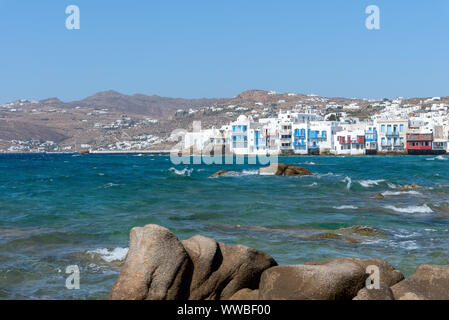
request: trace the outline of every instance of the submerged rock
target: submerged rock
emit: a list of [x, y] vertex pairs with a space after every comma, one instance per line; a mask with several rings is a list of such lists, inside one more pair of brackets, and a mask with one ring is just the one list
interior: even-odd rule
[[380, 236], [384, 235], [380, 232], [370, 227], [364, 226], [357, 225], [346, 228], [341, 228], [337, 230], [337, 232], [346, 233], [351, 233], [363, 236]]
[[382, 199], [386, 197], [381, 193], [378, 193], [374, 195], [373, 194], [372, 198], [377, 199]]
[[259, 290], [259, 298], [263, 300], [351, 300], [356, 296], [359, 290], [363, 288], [367, 276], [364, 269], [358, 264], [351, 261], [330, 261], [319, 265], [308, 265], [282, 266], [274, 267], [264, 271], [261, 278]]
[[229, 174], [229, 171], [221, 170], [217, 172], [210, 176], [210, 178], [218, 177], [219, 176], [223, 176]]
[[260, 277], [263, 271], [277, 264], [272, 257], [260, 251], [241, 245], [232, 246], [217, 242], [214, 239], [201, 236], [196, 236], [182, 242], [193, 262], [193, 274], [190, 289], [189, 299], [194, 300], [200, 300], [207, 299], [211, 300], [224, 299], [229, 299], [240, 290], [245, 288], [253, 290], [258, 288]]
[[418, 189], [422, 188], [422, 187], [416, 184], [410, 184], [412, 185], [408, 185], [400, 186], [399, 189], [402, 190], [407, 190]]
[[243, 174], [241, 172], [231, 171], [220, 170], [209, 177], [209, 178], [213, 178], [221, 176], [242, 176]]
[[259, 169], [259, 174], [262, 175], [268, 175], [289, 176], [298, 176], [313, 175], [310, 171], [305, 168], [301, 167], [297, 167], [291, 166], [281, 163], [274, 163], [270, 165], [270, 166], [262, 168]]
[[335, 232], [330, 231], [328, 232], [320, 233], [308, 236], [307, 238], [312, 239], [340, 239], [344, 238], [342, 236], [335, 233]]
[[144, 227], [136, 227], [131, 230], [129, 250], [124, 265], [116, 282], [108, 295], [108, 299], [115, 300], [175, 300], [188, 298], [192, 266], [191, 261], [186, 251], [177, 237], [166, 228], [156, 225], [148, 225]]
[[336, 230], [332, 230], [321, 233], [310, 235], [305, 238], [312, 239], [330, 239], [343, 240], [350, 243], [357, 243], [365, 237], [376, 237], [383, 236], [382, 233], [370, 227], [357, 225], [346, 228], [341, 228]]
[[420, 265], [412, 275], [404, 280], [391, 287], [396, 300], [449, 300], [449, 266], [427, 265]]

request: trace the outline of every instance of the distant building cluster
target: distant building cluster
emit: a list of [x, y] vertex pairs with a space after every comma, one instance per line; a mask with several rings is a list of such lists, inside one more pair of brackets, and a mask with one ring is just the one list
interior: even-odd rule
[[[236, 120], [219, 128], [214, 128], [185, 133], [184, 142], [184, 148], [201, 151], [212, 146], [228, 146], [231, 152], [237, 155], [294, 154], [304, 155], [309, 154], [359, 155], [382, 153], [435, 154], [447, 153], [448, 149], [449, 117], [447, 111], [448, 105], [436, 103], [422, 110], [421, 106], [409, 105], [401, 105], [402, 100], [399, 98], [391, 102], [383, 104], [384, 110], [363, 121], [356, 118], [349, 118], [344, 112], [331, 113], [324, 116], [313, 111], [303, 112], [291, 110], [278, 113], [275, 117], [254, 119], [251, 115], [240, 115]], [[431, 102], [438, 102], [438, 98], [433, 98]]]

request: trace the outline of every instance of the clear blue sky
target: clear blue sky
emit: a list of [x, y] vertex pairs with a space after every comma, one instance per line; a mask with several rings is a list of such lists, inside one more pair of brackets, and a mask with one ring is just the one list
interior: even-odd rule
[[[296, 0], [286, 1], [238, 0], [147, 1], [59, 0], [0, 0], [0, 103], [20, 98], [39, 99], [56, 96], [65, 101], [82, 98], [102, 90], [112, 89], [128, 94], [139, 93], [178, 97], [231, 97], [247, 89], [262, 89], [286, 92], [314, 93], [326, 96], [369, 97], [377, 98], [401, 96], [449, 96], [449, 0], [420, 1], [388, 0]], [[378, 32], [365, 29], [365, 8], [371, 4], [379, 5], [381, 12], [381, 28]], [[65, 7], [71, 4], [79, 5], [81, 13], [81, 30], [69, 31], [65, 28]]]

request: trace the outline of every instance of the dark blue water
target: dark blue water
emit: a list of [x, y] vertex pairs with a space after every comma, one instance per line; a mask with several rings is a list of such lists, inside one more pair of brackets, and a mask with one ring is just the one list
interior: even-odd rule
[[[70, 299], [75, 298], [104, 299], [118, 275], [128, 244], [129, 229], [152, 223], [169, 227], [181, 240], [199, 233], [230, 244], [240, 243], [268, 252], [281, 264], [295, 264], [343, 256], [380, 258], [390, 262], [404, 273], [409, 275], [420, 263], [449, 264], [449, 158], [444, 156], [346, 157], [284, 157], [280, 162], [304, 166], [316, 175], [309, 177], [290, 177], [260, 176], [256, 174], [259, 165], [173, 165], [168, 156], [100, 155], [0, 155], [0, 299]], [[78, 265], [81, 272], [80, 290], [66, 290], [66, 269], [70, 265]], [[239, 176], [207, 178], [220, 169], [239, 171]], [[410, 191], [399, 190], [400, 185], [417, 183], [421, 188]], [[377, 193], [383, 193], [384, 199], [371, 198]]]

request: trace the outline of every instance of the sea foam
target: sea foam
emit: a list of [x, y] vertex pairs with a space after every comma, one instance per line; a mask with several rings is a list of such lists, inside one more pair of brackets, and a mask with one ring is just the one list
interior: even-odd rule
[[415, 195], [423, 195], [420, 192], [412, 190], [408, 190], [410, 191], [388, 191], [382, 192], [382, 195], [385, 196], [394, 196], [406, 194]]
[[118, 247], [113, 249], [103, 248], [87, 251], [92, 257], [96, 255], [97, 255], [103, 260], [107, 262], [119, 261], [123, 261], [125, 259], [128, 252], [128, 248], [124, 248]]
[[425, 204], [421, 206], [413, 206], [403, 207], [401, 208], [391, 205], [386, 206], [383, 208], [387, 209], [392, 210], [396, 212], [403, 213], [433, 213], [433, 210]]
[[380, 179], [376, 180], [361, 180], [357, 182], [362, 186], [366, 188], [371, 187], [385, 181], [384, 179]]
[[185, 168], [181, 170], [177, 170], [176, 168], [171, 167], [170, 169], [169, 167], [169, 171], [175, 174], [175, 175], [186, 176], [190, 176], [194, 169]]
[[354, 210], [359, 208], [357, 206], [349, 205], [340, 205], [342, 206], [337, 206], [333, 207], [334, 209], [341, 210], [351, 209]]

